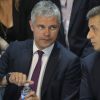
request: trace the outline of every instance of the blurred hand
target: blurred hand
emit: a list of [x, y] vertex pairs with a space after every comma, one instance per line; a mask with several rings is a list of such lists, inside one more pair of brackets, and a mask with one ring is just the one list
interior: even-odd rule
[[29, 81], [27, 80], [27, 76], [25, 74], [18, 72], [12, 72], [10, 73], [9, 82], [15, 84], [19, 86], [24, 86], [25, 83], [33, 84], [33, 81]]
[[4, 51], [5, 49], [6, 51], [6, 48], [10, 45], [6, 42], [8, 41], [5, 41], [1, 36], [0, 39], [0, 49]]
[[33, 91], [29, 92], [29, 93], [25, 98], [25, 100], [40, 100], [38, 96], [36, 95], [34, 91]]

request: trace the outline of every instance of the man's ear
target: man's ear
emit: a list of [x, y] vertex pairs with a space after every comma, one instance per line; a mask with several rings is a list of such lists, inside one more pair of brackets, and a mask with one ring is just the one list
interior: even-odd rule
[[33, 25], [31, 20], [29, 20], [30, 27], [33, 32]]

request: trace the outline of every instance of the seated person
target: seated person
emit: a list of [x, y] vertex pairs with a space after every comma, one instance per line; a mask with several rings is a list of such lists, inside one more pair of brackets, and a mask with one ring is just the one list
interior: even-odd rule
[[29, 10], [26, 12], [24, 5], [26, 5], [26, 1], [32, 1], [30, 0], [0, 0], [0, 37], [2, 37], [5, 41], [9, 43], [14, 41], [17, 40], [21, 41], [26, 39], [30, 37], [31, 37], [29, 33], [27, 32], [31, 29], [27, 27], [29, 26], [28, 23], [29, 25], [28, 21], [28, 16], [27, 12], [31, 12]]
[[17, 41], [15, 42], [10, 44], [10, 45], [0, 59], [0, 80], [1, 84], [7, 84], [5, 91], [3, 100], [18, 100], [20, 99], [21, 91], [25, 83], [29, 83], [31, 88], [32, 88], [32, 91], [28, 93], [25, 100], [79, 100], [79, 92], [81, 77], [81, 70], [80, 59], [75, 55], [71, 52], [65, 48], [58, 42], [56, 41], [57, 37], [60, 27], [61, 19], [61, 15], [59, 10], [55, 4], [50, 1], [47, 1], [43, 0], [36, 4], [32, 10], [31, 15], [30, 26], [34, 36], [34, 40], [28, 39], [30, 40], [22, 41]]
[[81, 85], [80, 94], [80, 100], [100, 100], [100, 6], [98, 6], [94, 8], [89, 11], [87, 15], [88, 20], [88, 24], [89, 28], [90, 29], [88, 33], [87, 38], [90, 39], [91, 42], [94, 48], [95, 52], [92, 54], [83, 59], [82, 62], [85, 65], [82, 68], [83, 73]]

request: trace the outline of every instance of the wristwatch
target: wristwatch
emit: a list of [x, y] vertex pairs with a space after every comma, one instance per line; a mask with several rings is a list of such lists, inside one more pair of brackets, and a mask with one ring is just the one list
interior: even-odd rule
[[9, 72], [6, 76], [7, 85], [8, 84], [10, 83], [9, 79], [10, 75]]

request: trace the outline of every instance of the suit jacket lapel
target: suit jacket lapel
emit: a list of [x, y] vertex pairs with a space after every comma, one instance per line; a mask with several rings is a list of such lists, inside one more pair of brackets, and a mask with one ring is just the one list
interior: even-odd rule
[[43, 95], [46, 91], [51, 81], [50, 81], [55, 72], [56, 68], [56, 64], [58, 63], [58, 57], [59, 53], [58, 55], [59, 49], [57, 48], [57, 44], [55, 44], [55, 45], [49, 59], [47, 65], [45, 73], [43, 80], [41, 91], [41, 96], [43, 96]]
[[32, 57], [33, 53], [32, 55], [33, 46], [33, 42], [34, 41], [30, 40], [26, 42], [26, 47], [23, 52], [24, 52], [24, 60], [25, 58], [24, 67], [25, 65], [24, 69], [24, 73], [26, 73], [28, 75], [31, 64], [32, 60]]

